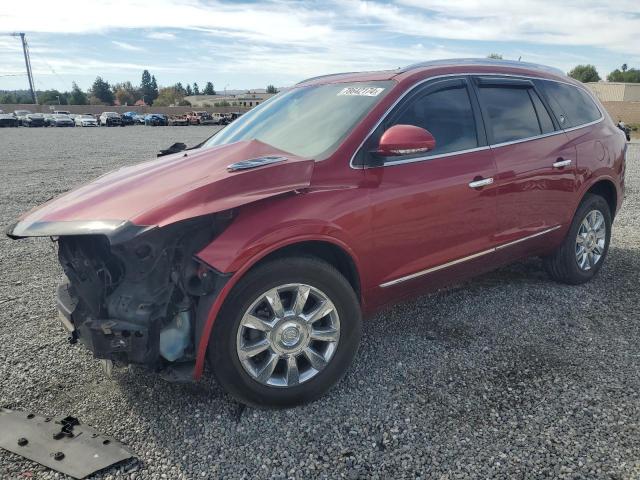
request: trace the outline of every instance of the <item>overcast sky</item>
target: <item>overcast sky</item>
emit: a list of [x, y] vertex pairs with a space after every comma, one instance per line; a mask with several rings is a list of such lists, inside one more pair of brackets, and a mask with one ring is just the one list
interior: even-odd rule
[[7, 33], [17, 31], [27, 32], [37, 89], [69, 90], [72, 80], [87, 89], [98, 74], [110, 82], [130, 81], [139, 83], [142, 70], [148, 68], [161, 85], [212, 81], [217, 90], [241, 88], [263, 88], [270, 83], [284, 87], [309, 76], [344, 71], [395, 68], [423, 60], [459, 57], [483, 57], [493, 52], [503, 54], [505, 58], [541, 63], [567, 70], [580, 63], [595, 63], [602, 77], [623, 63], [640, 68], [640, 0], [542, 0], [534, 1], [480, 0], [400, 0], [384, 2], [354, 0], [245, 2], [210, 0], [33, 0], [15, 1], [1, 0], [0, 10], [0, 89], [27, 88], [20, 42]]

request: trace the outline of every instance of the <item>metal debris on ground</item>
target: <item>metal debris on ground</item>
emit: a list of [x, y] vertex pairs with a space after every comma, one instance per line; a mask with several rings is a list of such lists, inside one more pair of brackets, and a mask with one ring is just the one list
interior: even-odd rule
[[54, 418], [44, 417], [29, 413], [0, 408], [0, 447], [57, 471], [78, 479], [84, 478], [93, 473], [132, 458], [133, 454], [121, 443], [98, 432], [89, 426], [82, 425], [76, 417]]

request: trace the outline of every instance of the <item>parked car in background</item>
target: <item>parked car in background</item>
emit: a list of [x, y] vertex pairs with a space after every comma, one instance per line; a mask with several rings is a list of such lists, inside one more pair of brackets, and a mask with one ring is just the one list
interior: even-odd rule
[[174, 115], [169, 117], [168, 122], [169, 126], [188, 126], [189, 122], [186, 116], [184, 115]]
[[167, 117], [161, 114], [157, 114], [153, 113], [154, 114], [149, 114], [145, 115], [144, 120], [144, 124], [148, 126], [168, 126], [168, 121]]
[[69, 115], [63, 114], [53, 114], [51, 118], [48, 121], [49, 126], [58, 127], [75, 127], [75, 123], [73, 119]]
[[44, 115], [40, 113], [35, 113], [33, 114], [29, 114], [24, 117], [21, 122], [22, 125], [28, 127], [46, 127]]
[[124, 125], [134, 125], [139, 123], [138, 118], [138, 113], [133, 111], [128, 111], [130, 112], [126, 112], [121, 115], [122, 121]]
[[121, 126], [122, 121], [120, 115], [115, 112], [104, 112], [100, 115], [99, 119], [99, 126], [105, 126], [109, 127], [114, 126]]
[[228, 114], [229, 116], [229, 123], [230, 123], [241, 117], [244, 114], [240, 112], [232, 112]]
[[62, 110], [55, 110], [53, 113], [54, 115], [57, 114], [63, 115], [70, 116], [72, 115], [70, 111]]
[[130, 116], [125, 114], [121, 114], [123, 115], [120, 115], [121, 121], [121, 125], [124, 126], [128, 126], [133, 125], [136, 123], [133, 117]]
[[194, 111], [186, 114], [190, 124], [193, 125], [211, 125], [216, 124], [212, 116], [209, 112], [203, 111]]
[[46, 114], [43, 114], [45, 125], [46, 126], [48, 127], [51, 126], [51, 122], [53, 119], [53, 114], [49, 113], [44, 113]]
[[98, 127], [98, 120], [93, 115], [89, 114], [76, 115], [74, 121], [76, 126], [85, 127]]
[[15, 116], [10, 114], [0, 113], [0, 127], [18, 127], [19, 125], [18, 120]]
[[125, 115], [129, 117], [133, 120], [134, 124], [144, 124], [144, 115], [142, 115], [134, 111], [129, 111], [131, 112], [126, 112], [122, 115], [125, 116]]
[[[100, 359], [143, 365], [170, 378], [200, 378], [206, 361], [221, 386], [241, 402], [253, 405], [289, 406], [311, 401], [324, 393], [344, 375], [356, 354], [362, 329], [361, 318], [400, 301], [531, 256], [540, 256], [550, 278], [574, 286], [597, 276], [607, 257], [613, 221], [623, 204], [626, 142], [591, 90], [557, 70], [527, 63], [481, 59], [426, 62], [394, 70], [330, 75], [306, 80], [255, 108], [193, 150], [178, 144], [166, 149], [177, 153], [114, 171], [26, 213], [7, 232], [13, 238], [41, 236], [57, 238], [59, 260], [67, 278], [58, 289], [58, 306], [65, 326]], [[414, 335], [400, 326], [388, 325], [393, 335]]]
[[23, 120], [27, 118], [25, 117], [33, 112], [26, 110], [15, 110], [13, 115], [17, 118], [19, 126], [20, 125], [22, 125]]
[[214, 112], [211, 116], [213, 120], [213, 123], [217, 125], [226, 125], [231, 122], [230, 121], [230, 117], [227, 115], [229, 114]]

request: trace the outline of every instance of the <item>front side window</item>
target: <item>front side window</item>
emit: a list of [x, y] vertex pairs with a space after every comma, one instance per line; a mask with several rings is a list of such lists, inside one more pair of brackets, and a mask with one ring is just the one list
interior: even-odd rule
[[436, 148], [430, 151], [428, 155], [435, 155], [476, 148], [478, 144], [475, 122], [470, 99], [466, 86], [462, 85], [452, 88], [447, 88], [435, 91], [410, 101], [404, 108], [389, 127], [398, 124], [414, 125], [428, 130], [436, 140]]
[[540, 81], [548, 98], [551, 107], [562, 128], [569, 128], [578, 126], [595, 121], [601, 118], [601, 113], [590, 96], [584, 91], [576, 86], [550, 81]]
[[243, 141], [257, 140], [294, 155], [319, 160], [326, 158], [333, 153], [344, 139], [365, 115], [387, 94], [395, 83], [391, 81], [374, 81], [330, 84], [299, 87], [283, 92], [264, 102], [238, 119], [207, 141], [203, 147], [209, 147]]
[[478, 89], [480, 100], [483, 105], [489, 132], [491, 136], [493, 145], [537, 136], [543, 132], [528, 88], [501, 86], [483, 86]]

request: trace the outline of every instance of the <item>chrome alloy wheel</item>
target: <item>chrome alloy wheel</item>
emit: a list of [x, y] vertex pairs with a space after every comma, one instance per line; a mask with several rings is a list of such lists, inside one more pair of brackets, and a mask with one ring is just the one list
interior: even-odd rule
[[606, 239], [606, 223], [603, 214], [598, 210], [591, 210], [585, 217], [580, 225], [576, 239], [576, 260], [580, 269], [587, 271], [594, 267], [600, 260], [605, 251]]
[[326, 367], [336, 351], [340, 335], [340, 323], [337, 310], [327, 295], [318, 289], [308, 285], [295, 283], [276, 287], [264, 293], [257, 298], [243, 315], [238, 329], [236, 346], [238, 357], [244, 369], [252, 378], [265, 385], [280, 387], [291, 387], [311, 379]]

